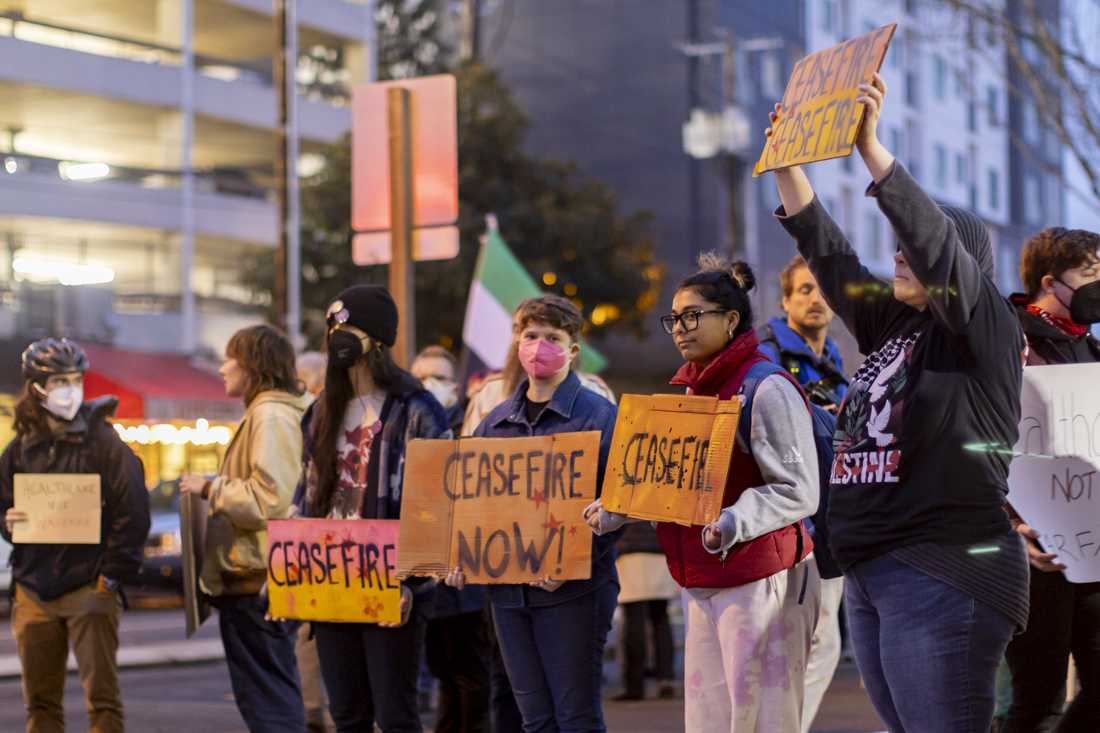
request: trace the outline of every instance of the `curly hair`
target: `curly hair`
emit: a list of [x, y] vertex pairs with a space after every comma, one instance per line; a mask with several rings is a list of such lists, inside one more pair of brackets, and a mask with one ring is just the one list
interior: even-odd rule
[[1034, 300], [1040, 294], [1042, 278], [1048, 275], [1058, 278], [1066, 271], [1082, 266], [1100, 262], [1100, 234], [1080, 229], [1067, 229], [1060, 227], [1049, 227], [1036, 234], [1026, 242], [1021, 253], [1020, 270], [1020, 277], [1029, 299]]

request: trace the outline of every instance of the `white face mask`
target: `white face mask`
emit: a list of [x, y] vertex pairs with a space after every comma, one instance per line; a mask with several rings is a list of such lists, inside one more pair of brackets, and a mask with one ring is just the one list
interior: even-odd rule
[[77, 413], [83, 401], [83, 386], [66, 385], [53, 388], [47, 392], [44, 402], [45, 409], [62, 420], [71, 421]]
[[447, 410], [458, 402], [457, 390], [457, 386], [455, 383], [433, 377], [429, 377], [423, 381], [424, 386], [440, 403]]

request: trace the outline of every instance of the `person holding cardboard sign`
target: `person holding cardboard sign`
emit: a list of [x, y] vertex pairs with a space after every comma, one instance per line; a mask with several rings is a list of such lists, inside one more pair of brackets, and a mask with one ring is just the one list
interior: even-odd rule
[[[523, 719], [524, 732], [592, 733], [606, 730], [602, 711], [601, 686], [602, 658], [619, 588], [613, 546], [617, 534], [593, 541], [590, 579], [561, 581], [548, 576], [528, 585], [492, 585], [489, 589], [496, 632], [507, 674]], [[514, 317], [519, 326], [518, 355], [526, 375], [509, 400], [492, 410], [475, 431], [475, 437], [524, 437], [588, 431], [601, 431], [596, 486], [602, 484], [616, 413], [616, 406], [582, 386], [572, 367], [580, 348], [581, 314], [571, 302], [558, 296], [548, 295], [523, 301]], [[461, 568], [455, 567], [446, 578], [447, 585], [463, 588], [466, 578]]]
[[[83, 349], [70, 340], [49, 338], [32, 343], [22, 355], [24, 386], [15, 408], [15, 436], [0, 458], [0, 510], [5, 516], [0, 532], [6, 541], [16, 541], [12, 564], [14, 598], [12, 624], [21, 664], [29, 731], [64, 730], [63, 694], [70, 639], [84, 689], [90, 729], [102, 733], [120, 733], [125, 725], [117, 672], [118, 628], [122, 606], [119, 585], [137, 575], [150, 525], [149, 501], [141, 460], [123, 443], [108, 421], [119, 401], [112, 396], [83, 402], [83, 374], [90, 366]], [[65, 516], [66, 506], [91, 503], [99, 512], [92, 529], [94, 540], [88, 544], [20, 542], [20, 529], [41, 524], [36, 511], [12, 508], [28, 499], [63, 525], [80, 517]], [[29, 484], [21, 498], [19, 483]]]
[[[304, 465], [295, 501], [304, 516], [337, 519], [400, 519], [406, 445], [413, 440], [452, 437], [444, 409], [414, 376], [395, 365], [390, 351], [396, 339], [399, 314], [390, 293], [381, 286], [357, 285], [344, 290], [328, 308], [326, 343], [328, 358], [324, 390], [303, 417]], [[426, 622], [425, 613], [434, 585], [431, 580], [413, 579], [401, 582], [401, 621], [397, 624], [341, 623], [313, 623], [322, 672], [330, 703], [330, 713], [339, 733], [371, 731], [376, 723], [383, 733], [421, 732], [417, 688]]]
[[[681, 587], [687, 627], [684, 663], [685, 728], [704, 733], [765, 733], [801, 730], [806, 662], [819, 610], [820, 580], [813, 556], [813, 541], [801, 520], [813, 514], [818, 504], [818, 471], [809, 404], [794, 378], [760, 352], [748, 294], [756, 281], [747, 263], [729, 264], [715, 254], [700, 257], [700, 271], [679, 284], [670, 313], [660, 320], [686, 362], [670, 382], [687, 388], [689, 394], [752, 402], [738, 417], [737, 438], [723, 492], [719, 518], [706, 526], [658, 523], [658, 536], [673, 578]], [[623, 525], [626, 516], [607, 511], [596, 501], [585, 512], [598, 535]]]
[[[1009, 455], [1017, 440], [1024, 341], [1014, 311], [996, 289], [989, 233], [976, 214], [935, 203], [877, 138], [878, 119], [888, 89], [877, 73], [872, 83], [859, 86], [866, 113], [855, 144], [874, 181], [868, 189], [898, 236], [893, 285], [875, 279], [816, 197], [805, 173], [798, 166], [775, 171], [782, 206], [775, 213], [809, 264], [830, 305], [856, 337], [867, 359], [854, 376], [838, 417], [829, 499], [830, 545], [845, 574], [845, 600], [857, 661], [873, 704], [891, 730], [927, 730], [987, 733], [993, 714], [996, 669], [1012, 634], [1028, 624], [1027, 562], [1021, 540], [1012, 530], [1005, 509]], [[990, 451], [967, 449], [975, 443], [1000, 447]]]
[[[1013, 525], [1026, 540], [1031, 567], [1030, 614], [1027, 630], [1010, 641], [1006, 654], [1012, 677], [1013, 699], [1002, 729], [1007, 733], [1029, 733], [1056, 729], [1065, 733], [1095, 730], [1100, 714], [1100, 583], [1070, 583], [1061, 571], [1065, 569], [1054, 549], [1039, 545], [1040, 534], [1013, 513]], [[1020, 276], [1027, 292], [1011, 296], [1028, 342], [1027, 365], [1100, 363], [1100, 342], [1089, 333], [1089, 326], [1100, 321], [1100, 233], [1051, 226], [1026, 241], [1021, 255]], [[1082, 687], [1064, 712], [1066, 668], [1071, 654], [1076, 663]]]

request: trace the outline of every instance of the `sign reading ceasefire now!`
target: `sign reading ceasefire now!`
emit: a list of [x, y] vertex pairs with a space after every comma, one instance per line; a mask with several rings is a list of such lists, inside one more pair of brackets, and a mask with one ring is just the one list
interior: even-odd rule
[[278, 618], [338, 622], [400, 622], [400, 584], [395, 574], [397, 551], [398, 522], [394, 520], [291, 519], [268, 521], [267, 583], [271, 616]]
[[720, 400], [715, 397], [663, 395], [624, 395], [621, 400], [601, 498], [602, 505], [607, 510], [647, 520], [674, 522], [686, 526], [707, 524], [718, 518], [732, 455], [741, 404], [739, 400]]
[[596, 498], [600, 432], [590, 431], [521, 438], [465, 438], [458, 440], [415, 440], [408, 445], [405, 465], [397, 574], [402, 578], [412, 575], [445, 575], [451, 568], [461, 567], [469, 583], [502, 584], [530, 582], [549, 576], [558, 581], [590, 578], [592, 534], [582, 516], [584, 508]]
[[796, 63], [780, 104], [779, 118], [754, 169], [754, 177], [771, 170], [849, 155], [852, 151], [864, 113], [864, 105], [855, 101], [860, 95], [859, 84], [872, 82], [874, 73], [879, 69], [896, 28], [895, 22], [808, 56]]

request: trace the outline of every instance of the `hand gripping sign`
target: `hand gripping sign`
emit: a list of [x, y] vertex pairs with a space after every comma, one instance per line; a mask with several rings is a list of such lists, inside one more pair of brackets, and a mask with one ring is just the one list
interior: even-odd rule
[[661, 395], [624, 395], [620, 404], [601, 500], [604, 509], [643, 519], [672, 522], [687, 526], [708, 524], [718, 518], [731, 459], [741, 405], [740, 400], [720, 400], [716, 397]]
[[558, 581], [590, 578], [592, 534], [582, 516], [584, 508], [595, 499], [600, 433], [592, 431], [519, 438], [465, 438], [458, 440], [418, 440], [410, 442], [406, 456], [397, 567], [398, 576], [446, 574], [451, 568], [462, 567], [468, 583], [503, 584], [530, 582], [549, 576]]
[[864, 113], [864, 105], [855, 101], [860, 96], [859, 85], [870, 82], [880, 67], [896, 27], [896, 22], [802, 58], [795, 66], [781, 101], [779, 117], [754, 169], [754, 177], [771, 170], [849, 155], [852, 151]]

